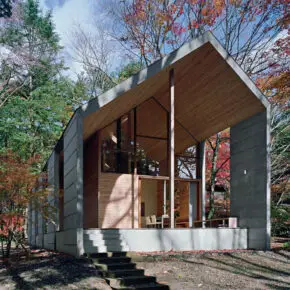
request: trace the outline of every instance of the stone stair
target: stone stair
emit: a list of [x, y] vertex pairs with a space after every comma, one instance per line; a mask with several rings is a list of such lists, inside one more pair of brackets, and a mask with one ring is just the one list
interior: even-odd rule
[[129, 248], [119, 231], [115, 230], [85, 230], [84, 233], [84, 247], [85, 251], [87, 254], [92, 253], [97, 253], [116, 252], [129, 251]]
[[156, 289], [165, 290], [170, 290], [169, 286], [162, 284], [157, 283], [156, 277], [152, 276], [146, 276], [143, 269], [137, 269], [136, 264], [131, 262], [131, 258], [127, 256], [127, 252], [114, 252], [110, 253], [97, 253], [88, 255], [109, 285], [113, 289], [133, 290], [134, 289], [147, 290], [145, 289], [152, 290]]

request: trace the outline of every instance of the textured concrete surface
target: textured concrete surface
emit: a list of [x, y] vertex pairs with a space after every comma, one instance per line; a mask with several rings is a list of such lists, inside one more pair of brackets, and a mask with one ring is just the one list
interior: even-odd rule
[[269, 119], [266, 111], [255, 115], [247, 120], [243, 121], [231, 128], [231, 216], [238, 217], [239, 227], [248, 227], [249, 231], [248, 243], [249, 248], [260, 249], [270, 249], [270, 164], [269, 149], [270, 145], [269, 130]]
[[[247, 249], [247, 229], [214, 228], [210, 229], [136, 229], [104, 230], [98, 229], [84, 230], [84, 235], [89, 235], [91, 240], [102, 235], [107, 239], [111, 236], [118, 234], [119, 246], [124, 241], [128, 246], [130, 251], [144, 251], [148, 252], [153, 251], [165, 251], [174, 250], [178, 251], [193, 250], [207, 250], [240, 249]], [[116, 240], [114, 244], [116, 245]]]

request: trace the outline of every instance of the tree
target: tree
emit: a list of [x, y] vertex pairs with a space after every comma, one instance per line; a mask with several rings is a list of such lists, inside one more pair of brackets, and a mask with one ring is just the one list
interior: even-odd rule
[[12, 7], [11, 0], [1, 0], [0, 3], [0, 17], [11, 17], [12, 15]]
[[14, 14], [12, 18], [1, 23], [0, 39], [0, 43], [2, 54], [0, 86], [1, 90], [0, 101], [0, 108], [4, 105], [8, 98], [16, 94], [26, 99], [31, 98], [30, 94], [33, 90], [46, 83], [46, 81], [56, 77], [64, 67], [63, 62], [58, 55], [61, 49], [59, 42], [59, 38], [54, 29], [50, 12], [44, 15], [40, 10], [38, 2], [34, 0], [27, 0], [16, 4], [13, 11]]
[[207, 183], [210, 189], [209, 192], [209, 206], [208, 219], [212, 219], [215, 213], [215, 206], [214, 202], [216, 186], [221, 184], [229, 193], [230, 185], [230, 142], [229, 129], [223, 131], [208, 139], [206, 145], [206, 173]]
[[116, 83], [119, 83], [127, 79], [133, 75], [138, 72], [143, 68], [140, 62], [135, 62], [130, 62], [129, 63], [122, 67], [116, 72], [112, 74], [112, 78], [114, 79]]
[[6, 75], [3, 79], [2, 86], [0, 110], [0, 145], [3, 150], [11, 149], [22, 157], [28, 159], [37, 154], [41, 155], [39, 167], [49, 154], [56, 141], [60, 136], [75, 108], [85, 98], [84, 91], [78, 83], [74, 83], [66, 77], [60, 76], [65, 67], [60, 56], [61, 48], [58, 35], [56, 34], [50, 13], [44, 14], [40, 10], [38, 2], [34, 0], [27, 0], [17, 4], [10, 22], [3, 22], [0, 37], [0, 44], [6, 53], [2, 60], [0, 78]]
[[74, 56], [75, 61], [81, 65], [82, 69], [82, 73], [78, 74], [78, 81], [82, 81], [85, 85], [87, 89], [87, 94], [91, 97], [96, 97], [116, 85], [115, 81], [111, 78], [109, 70], [112, 56], [112, 50], [108, 44], [103, 30], [98, 27], [94, 33], [89, 32], [84, 30], [80, 25], [75, 25], [71, 35], [72, 35], [71, 49]]
[[24, 227], [26, 216], [26, 210], [29, 203], [33, 202], [36, 210], [40, 211], [45, 217], [52, 219], [54, 210], [49, 204], [47, 200], [48, 192], [45, 188], [46, 184], [42, 183], [43, 189], [41, 190], [34, 190], [38, 176], [37, 171], [35, 171], [35, 164], [39, 162], [37, 155], [27, 160], [24, 160], [11, 151], [9, 151], [4, 154], [0, 154], [0, 234], [3, 257], [9, 257], [12, 241], [20, 245], [26, 250], [24, 243]]

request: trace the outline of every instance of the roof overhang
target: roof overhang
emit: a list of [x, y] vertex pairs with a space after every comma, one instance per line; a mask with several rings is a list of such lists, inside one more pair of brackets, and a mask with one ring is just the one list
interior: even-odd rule
[[193, 136], [195, 140], [184, 135], [184, 130], [175, 133], [177, 140], [184, 139], [184, 143], [180, 148], [187, 143], [189, 145], [203, 140], [222, 130], [234, 125], [269, 107], [268, 101], [251, 80], [229, 55], [213, 35], [208, 32], [171, 53], [108, 91], [79, 108], [83, 116], [84, 132], [84, 139], [90, 137], [93, 133], [109, 124], [130, 110], [153, 97], [169, 111], [169, 72], [173, 67], [175, 78], [175, 116], [179, 123]]

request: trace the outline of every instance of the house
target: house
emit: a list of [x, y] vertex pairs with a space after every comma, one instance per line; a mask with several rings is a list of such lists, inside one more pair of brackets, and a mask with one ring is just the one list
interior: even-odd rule
[[[270, 110], [269, 103], [245, 73], [226, 52], [211, 33], [207, 33], [179, 48], [103, 94], [77, 109], [74, 114], [48, 160], [46, 168], [51, 192], [50, 203], [58, 208], [56, 225], [46, 222], [31, 204], [29, 211], [28, 239], [31, 245], [73, 254], [79, 256], [85, 253], [114, 251], [200, 250], [231, 249], [267, 249], [270, 245], [270, 160], [269, 153], [270, 141], [269, 118]], [[231, 128], [231, 202], [230, 216], [238, 219], [238, 228], [227, 227], [209, 228], [204, 224], [200, 227], [195, 227], [196, 221], [205, 221], [205, 168], [204, 145], [205, 139], [226, 128]], [[159, 217], [159, 222], [151, 227], [148, 221], [150, 216]], [[191, 177], [181, 174], [189, 166]]]

